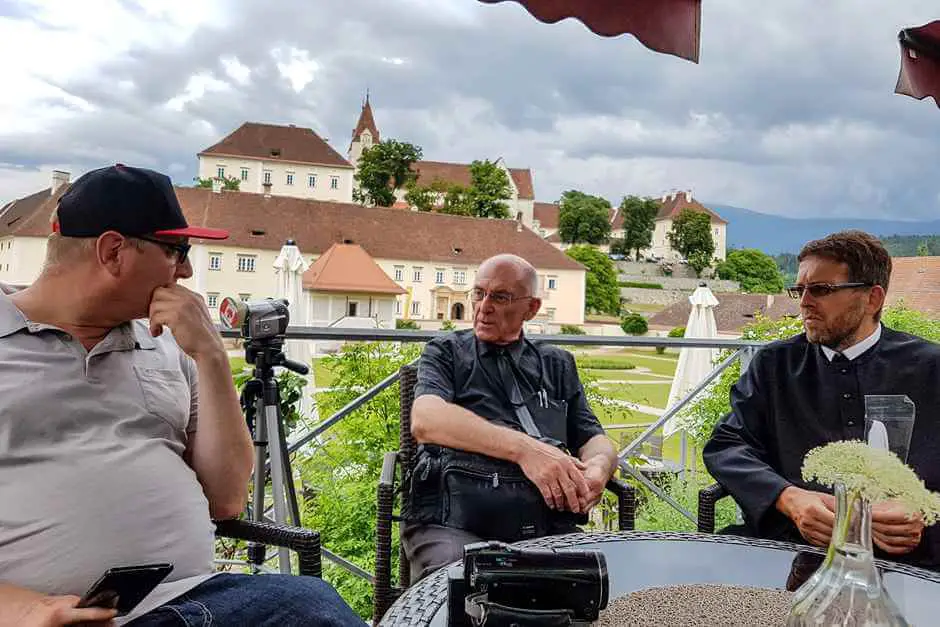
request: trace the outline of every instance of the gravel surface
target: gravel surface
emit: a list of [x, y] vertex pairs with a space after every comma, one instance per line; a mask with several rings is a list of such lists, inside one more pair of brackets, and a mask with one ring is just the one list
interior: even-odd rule
[[612, 600], [595, 623], [595, 627], [771, 627], [784, 625], [792, 593], [780, 590], [734, 586], [704, 584], [650, 588]]

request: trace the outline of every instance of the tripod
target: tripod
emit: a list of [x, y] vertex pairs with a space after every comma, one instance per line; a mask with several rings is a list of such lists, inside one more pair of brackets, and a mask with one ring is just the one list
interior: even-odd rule
[[[240, 400], [253, 440], [256, 454], [252, 486], [251, 521], [265, 522], [265, 497], [267, 478], [271, 479], [274, 520], [277, 524], [289, 524], [300, 527], [301, 522], [290, 462], [284, 426], [280, 409], [280, 393], [277, 380], [274, 375], [274, 368], [280, 366], [305, 376], [309, 371], [308, 366], [287, 359], [283, 352], [284, 336], [277, 336], [260, 340], [246, 339], [246, 361], [254, 365], [253, 376], [244, 386]], [[257, 567], [265, 562], [266, 546], [256, 543], [248, 543], [248, 560]], [[290, 574], [290, 561], [288, 549], [280, 547], [278, 555], [280, 573]], [[266, 449], [270, 449], [270, 465], [267, 464]], [[268, 442], [272, 436], [275, 440], [273, 444]]]

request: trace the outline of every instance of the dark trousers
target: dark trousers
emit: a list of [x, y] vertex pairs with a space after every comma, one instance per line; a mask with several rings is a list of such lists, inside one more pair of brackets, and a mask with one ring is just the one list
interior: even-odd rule
[[463, 530], [437, 525], [422, 525], [410, 524], [403, 527], [401, 537], [402, 546], [410, 564], [411, 580], [413, 584], [440, 568], [463, 558], [464, 545], [482, 541], [479, 537]]

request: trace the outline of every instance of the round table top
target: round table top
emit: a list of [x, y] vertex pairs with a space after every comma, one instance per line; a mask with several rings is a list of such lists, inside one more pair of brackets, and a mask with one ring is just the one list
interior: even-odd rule
[[[518, 543], [514, 546], [530, 548], [574, 548], [603, 550], [608, 565], [611, 599], [646, 588], [658, 586], [707, 583], [785, 589], [797, 555], [824, 554], [820, 549], [789, 543], [732, 536], [666, 532], [595, 532], [546, 537]], [[940, 610], [940, 574], [892, 562], [876, 560], [882, 570], [884, 585], [908, 621], [913, 624], [933, 624]], [[413, 625], [446, 627], [447, 568], [442, 568], [407, 590], [386, 613], [379, 625]]]

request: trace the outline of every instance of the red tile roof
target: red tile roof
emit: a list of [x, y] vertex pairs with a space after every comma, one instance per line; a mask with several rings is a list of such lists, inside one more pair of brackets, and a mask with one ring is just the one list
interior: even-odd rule
[[60, 192], [54, 195], [50, 194], [51, 188], [46, 188], [40, 191], [7, 204], [0, 214], [0, 236], [15, 235], [44, 237], [51, 233], [51, 226], [50, 219], [59, 197], [69, 186], [65, 185], [60, 188]]
[[303, 275], [302, 284], [304, 288], [314, 291], [339, 292], [352, 292], [370, 294], [404, 294], [405, 290], [393, 281], [358, 244], [333, 244], [333, 245], [311, 265]]
[[[754, 314], [758, 312], [773, 319], [777, 319], [787, 316], [799, 316], [799, 303], [785, 295], [740, 294], [736, 293], [714, 293], [719, 303], [715, 308], [716, 324], [719, 332], [731, 334], [739, 332], [744, 325], [754, 322]], [[669, 329], [687, 324], [691, 309], [691, 305], [687, 297], [683, 297], [680, 301], [653, 315], [648, 321], [650, 328]]]
[[940, 320], [940, 256], [926, 256], [922, 257], [904, 257], [892, 259], [892, 271], [887, 298], [888, 304], [895, 304], [902, 299], [906, 307], [926, 313]]
[[[469, 187], [471, 183], [470, 164], [430, 161], [418, 161], [413, 164], [411, 168], [417, 175], [417, 180], [423, 185], [429, 185], [436, 181]], [[527, 169], [508, 168], [513, 182], [518, 190], [519, 199], [534, 200], [534, 191], [531, 171]]]
[[380, 143], [380, 137], [378, 129], [374, 119], [373, 112], [367, 95], [366, 99], [363, 105], [358, 122], [352, 133], [352, 141], [356, 140], [364, 130], [369, 130], [372, 136], [373, 143]]
[[559, 220], [559, 205], [555, 203], [535, 202], [533, 214], [535, 219], [539, 221], [541, 227], [547, 229], [557, 229]]
[[663, 199], [659, 199], [660, 209], [655, 219], [658, 220], [677, 218], [683, 209], [690, 209], [699, 212], [705, 213], [711, 216], [712, 221], [727, 224], [727, 221], [714, 211], [706, 207], [691, 197], [691, 192], [680, 192], [668, 195]]
[[286, 126], [250, 122], [246, 122], [219, 142], [202, 151], [198, 155], [232, 156], [295, 163], [351, 168], [354, 167], [311, 129], [292, 125]]

